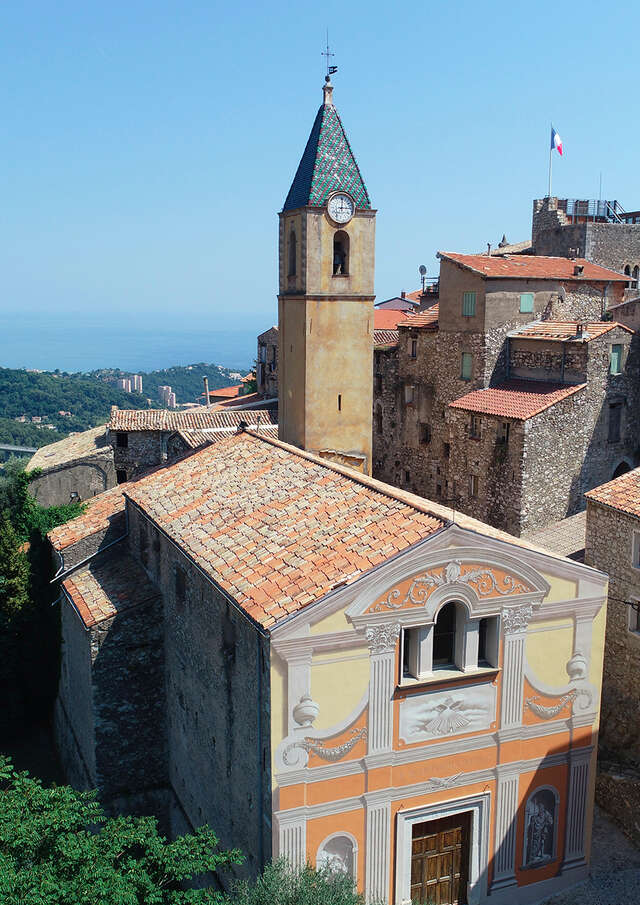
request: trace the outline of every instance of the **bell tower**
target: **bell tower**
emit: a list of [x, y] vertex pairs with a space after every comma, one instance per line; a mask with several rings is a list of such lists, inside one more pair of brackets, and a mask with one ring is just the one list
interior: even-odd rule
[[333, 101], [333, 87], [327, 75], [323, 89], [323, 100], [279, 219], [279, 439], [370, 474], [372, 445], [373, 329], [375, 212]]

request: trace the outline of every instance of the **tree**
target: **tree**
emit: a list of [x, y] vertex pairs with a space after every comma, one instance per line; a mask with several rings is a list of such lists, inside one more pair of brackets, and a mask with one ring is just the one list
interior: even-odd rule
[[243, 857], [238, 851], [218, 851], [218, 839], [210, 828], [204, 827], [170, 842], [158, 832], [157, 820], [152, 817], [106, 817], [93, 792], [80, 792], [68, 786], [46, 788], [26, 772], [17, 773], [8, 758], [0, 756], [0, 901], [5, 905], [150, 905], [209, 905], [224, 902], [224, 896], [210, 885], [200, 889], [183, 889], [183, 882], [242, 863]]
[[7, 515], [3, 512], [0, 518], [0, 629], [13, 620], [15, 616], [27, 607], [29, 603], [29, 565], [25, 550], [18, 537]]
[[308, 863], [302, 870], [296, 871], [290, 869], [284, 859], [268, 864], [259, 878], [254, 882], [243, 882], [236, 885], [232, 893], [224, 899], [225, 905], [363, 905], [364, 899], [356, 890], [352, 879], [344, 873], [332, 870], [328, 867], [315, 870]]

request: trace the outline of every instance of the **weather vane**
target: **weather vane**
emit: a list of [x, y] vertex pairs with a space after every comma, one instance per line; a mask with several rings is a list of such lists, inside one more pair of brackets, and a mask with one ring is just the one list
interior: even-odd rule
[[338, 67], [334, 65], [330, 65], [330, 58], [335, 56], [335, 53], [331, 52], [330, 53], [329, 38], [328, 28], [327, 31], [327, 39], [326, 50], [320, 53], [326, 57], [327, 71], [327, 79], [333, 74], [338, 71]]

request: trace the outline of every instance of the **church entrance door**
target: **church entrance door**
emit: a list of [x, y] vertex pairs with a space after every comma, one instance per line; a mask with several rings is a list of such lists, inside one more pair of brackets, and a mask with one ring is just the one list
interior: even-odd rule
[[412, 829], [411, 882], [411, 903], [430, 905], [466, 905], [469, 858], [471, 814], [467, 812], [436, 820], [415, 824]]

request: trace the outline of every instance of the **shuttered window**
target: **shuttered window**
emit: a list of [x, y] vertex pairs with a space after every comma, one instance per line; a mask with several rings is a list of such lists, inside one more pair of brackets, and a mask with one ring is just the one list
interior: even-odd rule
[[462, 314], [464, 316], [475, 316], [476, 308], [476, 291], [468, 291], [463, 293]]
[[615, 375], [621, 373], [622, 357], [622, 344], [614, 344], [611, 346], [610, 357], [610, 373]]
[[532, 313], [534, 309], [534, 293], [521, 293], [520, 296], [520, 313]]
[[461, 358], [461, 378], [468, 381], [471, 380], [472, 372], [472, 355], [469, 353], [463, 352]]

